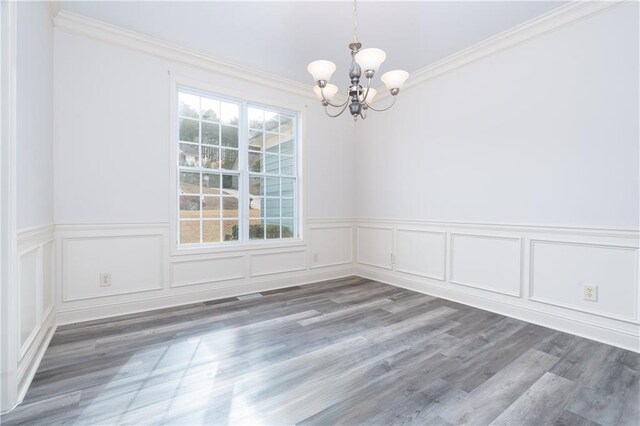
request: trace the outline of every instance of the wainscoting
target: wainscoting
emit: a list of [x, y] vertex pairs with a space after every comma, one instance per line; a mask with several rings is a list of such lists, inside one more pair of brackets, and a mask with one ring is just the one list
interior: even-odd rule
[[[640, 351], [638, 271], [639, 236], [638, 231], [528, 226], [494, 225], [416, 221], [356, 220], [356, 234], [357, 250], [355, 271], [357, 275], [478, 307], [636, 351]], [[584, 285], [597, 286], [597, 301], [584, 300]]]
[[[309, 283], [353, 274], [460, 302], [636, 351], [640, 351], [638, 271], [638, 231], [573, 228], [381, 220], [315, 219], [307, 221], [303, 242], [265, 248], [220, 250], [212, 253], [170, 254], [168, 224], [56, 225], [57, 269], [57, 323], [65, 324]], [[597, 302], [584, 300], [584, 285], [597, 286]], [[111, 286], [100, 286], [101, 273], [111, 273]], [[24, 262], [34, 262], [27, 255]]]
[[[19, 232], [17, 241], [20, 312], [15, 334], [20, 399], [28, 387], [57, 325], [111, 317], [356, 275], [469, 305], [635, 351], [640, 353], [640, 337], [638, 276], [639, 232], [633, 231], [385, 220], [337, 219], [309, 219], [305, 225], [303, 241], [280, 245], [237, 247], [205, 253], [170, 253], [169, 224], [80, 224], [45, 226]], [[584, 285], [597, 286], [597, 302], [584, 299]], [[110, 285], [103, 285], [102, 274], [110, 274]]]
[[17, 273], [19, 309], [18, 322], [15, 330], [6, 330], [14, 333], [14, 339], [17, 346], [17, 372], [18, 394], [21, 399], [26, 391], [54, 332], [56, 323], [54, 291], [54, 267], [55, 263], [54, 236], [54, 225], [46, 225], [23, 230], [17, 232], [17, 251], [18, 257]]
[[[251, 293], [352, 275], [354, 255], [354, 226], [350, 219], [315, 219], [307, 221], [303, 241], [281, 245], [237, 247], [205, 253], [198, 251], [191, 253], [171, 253], [169, 242], [169, 224], [108, 224], [103, 225], [71, 224], [56, 226], [56, 245], [60, 254], [57, 264], [57, 281], [59, 285], [57, 304], [58, 323], [65, 324]], [[112, 285], [104, 286], [101, 282], [101, 274], [110, 274]]]

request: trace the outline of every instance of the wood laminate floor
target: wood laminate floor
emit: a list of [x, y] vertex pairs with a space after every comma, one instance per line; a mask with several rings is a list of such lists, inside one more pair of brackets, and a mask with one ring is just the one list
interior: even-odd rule
[[387, 425], [391, 424], [624, 425], [640, 425], [639, 354], [445, 300], [359, 278], [351, 278], [62, 327], [58, 328], [22, 405], [0, 419], [3, 425], [20, 424], [298, 424], [323, 425], [342, 424]]

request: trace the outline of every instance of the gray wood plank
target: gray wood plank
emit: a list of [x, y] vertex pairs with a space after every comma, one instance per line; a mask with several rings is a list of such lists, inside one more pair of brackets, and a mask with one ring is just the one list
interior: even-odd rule
[[445, 425], [474, 424], [639, 425], [638, 400], [640, 355], [456, 303], [356, 277], [330, 281], [101, 320], [60, 327], [47, 351], [22, 405], [0, 417], [2, 425], [117, 424], [145, 425], [152, 424], [394, 424]]

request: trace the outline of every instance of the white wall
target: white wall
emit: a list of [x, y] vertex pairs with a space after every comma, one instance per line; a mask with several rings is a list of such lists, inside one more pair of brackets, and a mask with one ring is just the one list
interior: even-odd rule
[[18, 2], [11, 5], [3, 5], [3, 35], [3, 74], [12, 73], [15, 64], [15, 81], [9, 76], [3, 76], [3, 98], [15, 89], [15, 105], [3, 105], [3, 127], [15, 126], [15, 139], [3, 133], [3, 143], [12, 148], [3, 147], [3, 155], [12, 156], [3, 160], [3, 167], [10, 166], [11, 172], [3, 171], [3, 191], [10, 193], [7, 206], [3, 206], [3, 215], [11, 217], [3, 231], [3, 264], [10, 271], [2, 280], [2, 403], [1, 410], [10, 409], [22, 398], [28, 387], [55, 328], [54, 292], [53, 193], [53, 25], [48, 4], [44, 2]]
[[353, 191], [351, 171], [354, 124], [348, 120], [327, 120], [316, 101], [248, 82], [191, 68], [177, 63], [125, 48], [56, 30], [55, 35], [55, 165], [55, 223], [99, 223], [168, 222], [170, 205], [169, 184], [169, 149], [174, 145], [169, 139], [169, 72], [228, 90], [254, 94], [259, 99], [272, 99], [274, 103], [304, 107], [308, 103], [305, 139], [307, 150], [307, 169], [304, 177], [307, 181], [308, 217], [353, 217]]
[[375, 116], [357, 129], [356, 216], [362, 217], [496, 223], [635, 229], [640, 226], [639, 155], [638, 2], [630, 2], [616, 6], [458, 68], [403, 92], [392, 110]]
[[[348, 119], [328, 120], [317, 101], [307, 97], [193, 67], [146, 52], [56, 29], [54, 69], [55, 141], [55, 222], [57, 227], [58, 271], [58, 317], [60, 322], [68, 322], [237, 294], [350, 274], [353, 250], [353, 180], [352, 176], [354, 123]], [[226, 94], [303, 111], [304, 163], [302, 167], [306, 213], [304, 243], [269, 249], [225, 250], [189, 255], [172, 255], [169, 239], [171, 199], [169, 154], [174, 142], [170, 137], [170, 73], [174, 76], [218, 88]], [[98, 287], [98, 275], [103, 272], [112, 272], [112, 287]]]
[[53, 111], [52, 107], [53, 103], [53, 26], [46, 2], [19, 2], [18, 10], [17, 65], [17, 225], [20, 229], [53, 223]]
[[[394, 108], [357, 128], [356, 159], [357, 274], [498, 312], [634, 350], [640, 350], [640, 291], [638, 282], [640, 207], [639, 45], [638, 2], [614, 6], [452, 70], [402, 92]], [[584, 300], [584, 285], [597, 287], [597, 301]]]

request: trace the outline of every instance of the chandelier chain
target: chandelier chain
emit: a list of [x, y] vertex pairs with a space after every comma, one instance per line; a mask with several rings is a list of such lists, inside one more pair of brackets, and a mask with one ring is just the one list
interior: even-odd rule
[[358, 42], [357, 31], [357, 0], [354, 0], [353, 3], [353, 15], [354, 19], [353, 26], [353, 33], [354, 35], [353, 42]]

